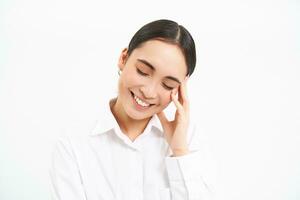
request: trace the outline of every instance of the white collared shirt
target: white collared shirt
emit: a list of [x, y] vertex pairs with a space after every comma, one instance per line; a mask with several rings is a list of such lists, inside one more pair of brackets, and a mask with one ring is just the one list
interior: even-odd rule
[[211, 183], [208, 178], [209, 167], [205, 161], [195, 129], [190, 126], [188, 130], [188, 140], [190, 153], [186, 155], [177, 157], [171, 157], [172, 153], [163, 135], [162, 127], [156, 114], [152, 117], [142, 134], [132, 141], [122, 132], [111, 111], [108, 102], [102, 115], [96, 126], [90, 134], [85, 136], [63, 136], [57, 143], [53, 152], [52, 164], [50, 168], [50, 172], [52, 195], [52, 199], [57, 200], [193, 200], [207, 200], [212, 198]]

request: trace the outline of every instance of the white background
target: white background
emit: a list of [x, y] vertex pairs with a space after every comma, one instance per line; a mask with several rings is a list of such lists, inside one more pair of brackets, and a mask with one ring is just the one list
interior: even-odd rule
[[207, 136], [218, 164], [217, 198], [227, 200], [300, 200], [300, 194], [300, 60], [300, 3], [296, 1], [271, 1], [263, 0], [236, 1], [230, 0], [208, 1], [113, 1], [35, 0], [2, 0], [0, 4], [0, 200], [33, 200], [50, 199], [48, 173], [52, 148], [57, 138], [67, 132], [86, 134], [93, 127], [103, 105], [103, 97], [117, 94], [117, 61], [122, 48], [126, 47], [134, 33], [143, 25], [151, 21], [162, 18], [172, 19], [183, 25], [192, 33], [197, 46], [198, 60], [196, 69], [189, 82], [189, 95], [192, 108], [192, 115], [198, 122], [199, 131]]

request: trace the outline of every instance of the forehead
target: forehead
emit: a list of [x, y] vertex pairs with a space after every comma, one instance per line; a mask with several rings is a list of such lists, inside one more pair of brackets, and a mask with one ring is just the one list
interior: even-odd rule
[[132, 53], [132, 57], [135, 61], [138, 59], [143, 59], [147, 61], [152, 64], [157, 72], [168, 75], [173, 75], [178, 77], [179, 78], [184, 78], [187, 72], [187, 67], [186, 65], [184, 56], [180, 48], [176, 45], [165, 42], [158, 40], [149, 40], [141, 45], [140, 47], [135, 49]]

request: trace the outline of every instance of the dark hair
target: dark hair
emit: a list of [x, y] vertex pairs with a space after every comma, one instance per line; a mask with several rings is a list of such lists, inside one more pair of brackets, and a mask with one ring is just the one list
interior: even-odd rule
[[173, 44], [177, 45], [182, 51], [183, 55], [184, 55], [188, 70], [187, 71], [187, 76], [189, 76], [193, 73], [196, 63], [196, 53], [194, 41], [190, 33], [181, 25], [171, 20], [162, 19], [160, 20], [153, 21], [145, 25], [138, 30], [132, 38], [129, 44], [128, 49], [128, 55], [129, 57], [133, 50], [137, 48], [143, 43], [149, 40], [153, 39], [157, 39]]

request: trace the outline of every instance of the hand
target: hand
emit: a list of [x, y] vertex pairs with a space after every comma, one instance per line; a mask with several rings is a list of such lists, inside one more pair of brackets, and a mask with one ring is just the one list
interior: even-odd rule
[[181, 156], [186, 154], [189, 153], [187, 141], [187, 131], [189, 123], [189, 103], [187, 95], [187, 78], [180, 84], [178, 94], [178, 100], [176, 97], [174, 90], [171, 93], [171, 98], [174, 103], [176, 107], [176, 111], [174, 120], [173, 121], [169, 121], [166, 117], [164, 112], [162, 110], [161, 112], [157, 114], [161, 122], [164, 132], [165, 139], [166, 139], [173, 153], [173, 156]]

